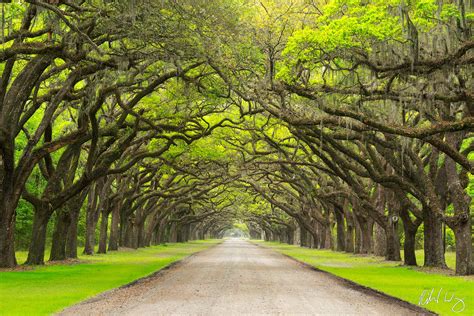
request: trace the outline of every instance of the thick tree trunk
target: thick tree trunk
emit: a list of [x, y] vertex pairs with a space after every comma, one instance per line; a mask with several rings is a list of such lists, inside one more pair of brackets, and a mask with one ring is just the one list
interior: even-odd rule
[[123, 211], [121, 215], [122, 216], [126, 215], [127, 217], [123, 220], [121, 218], [122, 226], [121, 224], [122, 236], [122, 240], [121, 245], [128, 248], [136, 248], [135, 243], [137, 241], [136, 234], [135, 220], [135, 216], [134, 214], [130, 215], [128, 215], [127, 216]]
[[400, 202], [397, 198], [393, 191], [387, 192], [388, 198], [387, 204], [389, 209], [389, 214], [387, 223], [385, 228], [386, 240], [386, 260], [393, 261], [401, 261], [400, 248], [400, 241], [398, 233], [398, 229], [399, 215], [401, 207], [402, 207]]
[[306, 228], [304, 228], [301, 224], [300, 226], [300, 246], [303, 247], [307, 247], [307, 232]]
[[454, 227], [454, 231], [456, 242], [456, 275], [468, 275], [474, 273], [471, 269], [472, 258], [471, 227], [471, 221], [470, 217], [467, 217], [467, 221], [458, 222], [458, 224]]
[[0, 213], [1, 214], [0, 219], [0, 268], [10, 268], [15, 267], [17, 263], [15, 255], [14, 244], [14, 231], [15, 215], [8, 212], [4, 212], [3, 209]]
[[109, 241], [108, 246], [108, 250], [110, 251], [114, 251], [118, 250], [119, 245], [118, 244], [119, 238], [120, 208], [120, 203], [116, 203], [112, 212], [112, 216], [111, 223]]
[[53, 237], [50, 260], [52, 261], [63, 260], [67, 258], [77, 258], [77, 226], [79, 214], [87, 192], [82, 192], [73, 197], [65, 204], [64, 208], [59, 211], [58, 214], [55, 230]]
[[343, 205], [344, 215], [346, 223], [346, 230], [345, 251], [347, 252], [354, 253], [355, 251], [355, 238], [354, 217], [352, 212], [350, 211], [348, 201], [346, 200]]
[[321, 249], [331, 249], [332, 243], [332, 239], [331, 228], [330, 223], [326, 223], [324, 224], [320, 224], [318, 225], [319, 229], [319, 243], [318, 248]]
[[442, 223], [440, 219], [436, 217], [433, 213], [429, 208], [425, 207], [423, 210], [424, 224], [424, 251], [425, 257], [424, 266], [428, 267], [432, 267], [447, 268], [445, 260], [443, 241], [442, 227]]
[[66, 238], [71, 219], [68, 212], [63, 209], [57, 211], [58, 212], [54, 231], [52, 240], [52, 244], [50, 256], [50, 261], [57, 261], [66, 259]]
[[152, 232], [150, 242], [151, 245], [157, 245], [159, 244], [158, 240], [159, 236], [158, 229], [156, 229]]
[[186, 240], [186, 236], [185, 238], [186, 232], [185, 234], [186, 226], [187, 225], [179, 225], [178, 234], [176, 240], [178, 242], [185, 242]]
[[[17, 265], [15, 254], [15, 239], [14, 235], [15, 229], [15, 217], [16, 213], [15, 210], [18, 204], [19, 197], [15, 197], [13, 174], [13, 169], [5, 168], [4, 161], [5, 158], [0, 153], [0, 268], [11, 268]], [[11, 152], [11, 160], [13, 160], [13, 152]], [[14, 148], [13, 142], [9, 145]]]
[[[387, 252], [387, 242], [385, 229], [378, 224], [376, 222], [374, 225], [374, 237], [373, 250], [375, 255], [380, 256], [386, 256]], [[384, 216], [385, 216], [386, 206], [386, 200], [385, 191], [383, 187], [379, 184], [377, 186], [375, 206], [377, 212]]]
[[385, 256], [386, 260], [393, 261], [399, 261], [401, 260], [400, 249], [400, 241], [398, 235], [397, 226], [397, 222], [394, 222], [390, 219], [385, 231], [386, 235], [386, 254]]
[[360, 224], [358, 220], [356, 218], [355, 223], [355, 236], [354, 253], [358, 254], [362, 252], [362, 229]]
[[144, 243], [146, 247], [150, 246], [152, 244], [156, 244], [157, 229], [158, 223], [158, 222], [156, 218], [152, 218], [151, 220], [150, 218], [148, 225], [147, 225], [144, 238], [145, 238]]
[[88, 200], [88, 205], [86, 213], [86, 224], [85, 241], [85, 245], [83, 253], [87, 255], [92, 255], [94, 252], [96, 232], [96, 229], [100, 214], [99, 209], [97, 206], [98, 202], [98, 192], [103, 189], [99, 184], [95, 184], [89, 193]]
[[[22, 69], [18, 69], [15, 75], [15, 78], [11, 77], [12, 72], [2, 70], [2, 77], [0, 87], [1, 100], [0, 103], [1, 148], [0, 155], [0, 268], [11, 268], [17, 265], [14, 245], [15, 239], [14, 235], [15, 231], [16, 209], [27, 179], [27, 177], [17, 177], [18, 168], [22, 169], [30, 174], [32, 165], [26, 166], [24, 160], [22, 165], [16, 165], [15, 152], [17, 148], [15, 142], [17, 134], [14, 130], [19, 127], [19, 123], [25, 110], [24, 106], [39, 81], [41, 76], [54, 58], [53, 54], [40, 54], [27, 62]], [[30, 25], [32, 17], [36, 15], [36, 10], [32, 6], [32, 10], [27, 10], [29, 17], [25, 19], [26, 25]], [[25, 156], [27, 162], [31, 157], [31, 154]], [[20, 160], [19, 164], [23, 162]]]
[[406, 223], [411, 220], [409, 219], [403, 221], [404, 227], [405, 238], [404, 247], [404, 264], [406, 265], [417, 266], [416, 251], [415, 253], [416, 247], [416, 235], [419, 225], [415, 225], [412, 223]]
[[300, 238], [303, 238], [302, 242], [304, 247], [313, 248], [317, 248], [319, 238], [316, 232], [316, 234], [311, 234], [309, 230], [305, 229], [304, 232], [303, 236]]
[[416, 246], [416, 234], [418, 229], [421, 224], [422, 220], [417, 218], [413, 223], [410, 217], [410, 214], [406, 208], [402, 206], [400, 210], [400, 217], [402, 220], [404, 231], [405, 236], [404, 249], [404, 264], [411, 266], [417, 266], [416, 253], [415, 254]]
[[75, 259], [78, 257], [77, 254], [77, 244], [78, 224], [79, 218], [80, 208], [76, 211], [71, 213], [71, 220], [70, 224], [68, 228], [66, 246], [66, 258], [70, 258]]
[[[178, 234], [177, 224], [174, 222], [172, 222], [170, 226], [169, 242], [174, 243], [178, 242], [177, 241], [177, 232]], [[269, 241], [269, 239], [267, 239], [271, 236], [267, 236], [267, 232], [266, 234], [266, 240]]]
[[190, 224], [186, 224], [188, 225], [185, 225], [184, 234], [184, 242], [188, 242], [190, 239], [191, 228]]
[[184, 225], [180, 225], [180, 228], [178, 236], [178, 242], [186, 242], [187, 240], [187, 233], [188, 225], [186, 224], [182, 224]]
[[139, 223], [138, 224], [136, 228], [137, 232], [137, 246], [140, 247], [145, 247], [147, 246], [146, 242], [144, 222], [143, 221]]
[[287, 243], [291, 245], [294, 243], [294, 229], [291, 229], [289, 226], [286, 231], [287, 239]]
[[107, 210], [103, 210], [101, 213], [100, 231], [99, 236], [99, 244], [98, 253], [106, 253], [108, 229], [108, 223], [109, 213]]
[[345, 233], [344, 218], [343, 211], [341, 210], [335, 210], [336, 228], [337, 229], [336, 234], [336, 240], [337, 238], [336, 246], [336, 250], [339, 251], [343, 251], [347, 248], [345, 247], [346, 239]]
[[346, 236], [345, 247], [345, 251], [353, 253], [355, 251], [354, 244], [354, 227], [351, 225], [347, 225]]
[[46, 240], [47, 227], [50, 217], [50, 211], [46, 207], [43, 209], [39, 208], [35, 210], [33, 221], [32, 234], [26, 264], [35, 265], [39, 265], [44, 264], [44, 256]]
[[328, 223], [326, 227], [326, 235], [325, 240], [324, 249], [331, 249], [335, 248], [333, 246], [334, 244], [332, 234], [332, 224], [330, 223]]
[[[161, 220], [160, 223], [158, 230], [158, 243], [163, 243], [167, 242], [166, 235], [166, 230], [168, 222], [166, 218], [165, 218]], [[205, 234], [205, 232], [202, 233]]]
[[[200, 240], [204, 240], [206, 238], [205, 234], [206, 235], [204, 230], [201, 230], [200, 233], [199, 238]], [[260, 239], [260, 238], [261, 237], [257, 238]]]
[[372, 236], [370, 228], [370, 225], [366, 222], [363, 227], [362, 234], [362, 242], [361, 253], [368, 254], [370, 253], [371, 249], [371, 242]]
[[271, 232], [269, 230], [265, 229], [264, 230], [264, 240], [267, 241], [271, 241]]
[[87, 216], [86, 221], [85, 243], [85, 244], [83, 253], [87, 255], [92, 255], [94, 252], [96, 234], [96, 228], [98, 221], [99, 216], [97, 212], [96, 214], [92, 214]]
[[134, 223], [132, 223], [129, 227], [128, 243], [128, 247], [132, 248], [133, 249], [137, 249], [138, 247], [138, 228], [136, 224]]
[[[301, 231], [300, 227], [296, 222], [295, 229], [294, 239], [293, 243], [296, 245], [300, 245], [301, 236]], [[257, 230], [255, 230], [255, 234], [258, 234]]]
[[198, 224], [196, 223], [192, 223], [190, 226], [190, 231], [189, 240], [197, 240], [198, 238]]
[[404, 248], [404, 264], [406, 265], [413, 266], [417, 266], [416, 254], [415, 249], [416, 251], [416, 237], [417, 227], [416, 229], [408, 228], [404, 226], [405, 237]]
[[[453, 231], [456, 239], [456, 275], [465, 275], [474, 274], [474, 271], [471, 270], [472, 256], [471, 218], [471, 198], [466, 191], [467, 181], [462, 184], [461, 177], [458, 173], [456, 164], [453, 159], [447, 157], [445, 163], [446, 173], [448, 181], [448, 185], [447, 187], [450, 193], [450, 198], [454, 208], [454, 218], [446, 222]], [[454, 133], [447, 136], [447, 138], [452, 144], [456, 144], [456, 148], [460, 148], [464, 133]]]
[[154, 229], [154, 233], [153, 244], [156, 245], [160, 244], [162, 239], [163, 239], [163, 230], [165, 229], [163, 224], [165, 220], [166, 219], [162, 219], [155, 227]]
[[133, 225], [130, 223], [128, 223], [124, 230], [123, 244], [121, 244], [125, 247], [129, 248], [133, 248]]
[[190, 225], [189, 223], [188, 236], [188, 241], [191, 241], [196, 239], [195, 236], [195, 231], [196, 227], [195, 224], [191, 223]]
[[374, 225], [374, 246], [373, 244], [374, 255], [379, 256], [386, 256], [387, 252], [387, 244], [388, 242], [386, 237], [386, 233], [384, 229], [376, 223]]
[[[357, 241], [359, 253], [366, 254], [370, 253], [371, 247], [372, 230], [370, 229], [373, 227], [369, 221], [369, 220], [361, 216], [358, 216], [357, 219], [359, 233], [356, 232], [356, 240], [358, 239], [358, 243]], [[358, 238], [357, 237], [358, 234]]]
[[315, 221], [314, 226], [313, 224], [314, 230], [314, 232], [310, 232], [313, 237], [312, 241], [311, 248], [320, 249], [324, 248], [326, 236], [325, 228], [322, 225]]

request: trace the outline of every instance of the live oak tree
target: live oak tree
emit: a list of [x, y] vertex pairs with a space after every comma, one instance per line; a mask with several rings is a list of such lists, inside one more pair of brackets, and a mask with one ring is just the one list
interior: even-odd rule
[[52, 235], [50, 261], [77, 257], [78, 227], [84, 227], [84, 254], [92, 255], [97, 241], [100, 254], [123, 246], [135, 248], [168, 241], [179, 242], [197, 238], [220, 237], [236, 223], [246, 223], [251, 236], [318, 248], [382, 255], [388, 260], [399, 260], [403, 234], [404, 263], [416, 266], [415, 248], [419, 229], [423, 224], [425, 266], [446, 267], [443, 229], [455, 234], [456, 274], [474, 274], [472, 250], [473, 75], [472, 7], [464, 1], [376, 1], [235, 0], [191, 1], [28, 1], [3, 4], [0, 94], [0, 267], [15, 266], [14, 244], [15, 216], [27, 202], [34, 212], [27, 264], [43, 264], [48, 235]]
[[[412, 2], [407, 4], [396, 2], [372, 2], [368, 5], [352, 1], [344, 1], [315, 6], [312, 11], [316, 18], [309, 21], [303, 29], [291, 35], [276, 67], [278, 82], [265, 76], [263, 71], [258, 75], [236, 82], [227, 67], [221, 66], [219, 73], [223, 81], [234, 88], [236, 94], [250, 105], [255, 104], [288, 123], [295, 132], [330, 169], [349, 186], [371, 211], [383, 202], [372, 203], [374, 186], [357, 179], [361, 177], [383, 186], [383, 191], [392, 196], [388, 202], [405, 221], [406, 234], [411, 240], [422, 219], [425, 227], [425, 265], [445, 267], [442, 233], [442, 222], [455, 231], [457, 243], [457, 274], [468, 274], [472, 265], [471, 200], [467, 191], [468, 176], [472, 171], [472, 163], [468, 157], [472, 150], [472, 102], [470, 94], [472, 87], [472, 45], [469, 9], [463, 2], [455, 3]], [[376, 211], [372, 216], [379, 226], [393, 232], [392, 216], [384, 218]], [[409, 263], [414, 264], [413, 246], [409, 246], [410, 258]], [[454, 213], [446, 213], [450, 208]]]
[[[19, 29], [11, 30], [3, 37], [2, 63], [2, 169], [2, 212], [0, 234], [0, 260], [2, 267], [15, 265], [13, 246], [14, 212], [22, 193], [33, 204], [39, 217], [35, 222], [37, 229], [33, 242], [43, 243], [45, 226], [53, 211], [84, 190], [94, 181], [109, 173], [121, 173], [146, 156], [158, 156], [171, 145], [176, 135], [168, 136], [159, 135], [169, 129], [186, 132], [186, 126], [161, 125], [142, 116], [142, 110], [137, 111], [133, 109], [141, 100], [169, 80], [181, 76], [200, 65], [199, 57], [192, 57], [181, 62], [179, 54], [188, 52], [178, 47], [189, 45], [189, 41], [176, 41], [176, 47], [169, 45], [152, 47], [154, 43], [165, 44], [160, 33], [156, 36], [144, 37], [130, 26], [165, 19], [160, 12], [164, 7], [155, 6], [155, 13], [147, 21], [138, 13], [150, 8], [144, 5], [136, 8], [119, 3], [112, 7], [107, 3], [98, 6], [87, 3], [80, 5], [67, 4], [57, 7], [56, 3], [36, 2], [23, 6], [13, 5], [9, 23]], [[31, 173], [38, 165], [48, 182], [42, 197], [38, 199], [24, 191], [24, 187]], [[167, 139], [161, 148], [152, 151], [140, 151], [135, 155], [122, 160], [123, 164], [111, 169], [112, 164], [122, 156], [128, 147], [140, 148], [140, 143], [146, 143], [154, 138], [153, 133], [160, 139]], [[64, 119], [72, 121], [70, 128], [53, 139], [52, 129]], [[20, 138], [28, 139], [21, 155], [17, 155], [15, 143]], [[42, 263], [42, 247], [32, 246], [40, 253], [31, 258], [31, 263]], [[83, 146], [87, 147], [87, 158], [83, 157], [84, 167], [77, 170]], [[55, 167], [51, 155], [67, 147]], [[196, 133], [184, 138], [188, 141], [199, 137]], [[205, 134], [211, 132], [212, 126], [200, 130]], [[192, 81], [202, 74], [197, 74], [185, 79]], [[76, 170], [83, 173], [74, 181]], [[149, 46], [143, 49], [144, 39]], [[29, 124], [33, 119], [36, 124]]]

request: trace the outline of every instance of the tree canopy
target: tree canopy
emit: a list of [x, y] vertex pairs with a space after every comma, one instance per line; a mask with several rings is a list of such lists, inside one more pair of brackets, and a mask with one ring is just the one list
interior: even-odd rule
[[[474, 45], [473, 34], [474, 13], [469, 2], [462, 0], [290, 0], [167, 0], [83, 0], [30, 0], [22, 1], [2, 1], [2, 32], [0, 46], [0, 267], [16, 266], [15, 249], [28, 248], [27, 264], [44, 264], [45, 247], [51, 247], [50, 261], [77, 257], [77, 246], [83, 246], [85, 254], [102, 253], [122, 247], [138, 248], [164, 242], [223, 236], [227, 229], [247, 229], [250, 236], [314, 247], [385, 256], [387, 260], [401, 260], [400, 251], [403, 246], [405, 265], [416, 265], [415, 249], [424, 248], [426, 266], [446, 268], [444, 254], [450, 247], [456, 250], [456, 274], [474, 274], [473, 242], [474, 190]], [[448, 235], [455, 238], [447, 245]]]

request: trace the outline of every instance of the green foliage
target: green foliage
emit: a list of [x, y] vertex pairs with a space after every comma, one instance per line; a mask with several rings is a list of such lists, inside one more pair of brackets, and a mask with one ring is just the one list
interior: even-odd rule
[[212, 160], [217, 161], [224, 162], [228, 160], [229, 156], [224, 147], [224, 146], [210, 137], [206, 137], [199, 140], [194, 144], [190, 147], [190, 157], [194, 159]]
[[[371, 52], [376, 43], [387, 45], [399, 43], [406, 43], [410, 41], [408, 25], [410, 21], [419, 32], [429, 32], [441, 22], [445, 22], [459, 17], [459, 12], [455, 4], [441, 3], [435, 0], [419, 0], [404, 2], [396, 0], [374, 0], [370, 1], [350, 0], [332, 0], [321, 6], [320, 10], [322, 14], [302, 29], [293, 33], [289, 39], [283, 52], [286, 57], [278, 75], [281, 79], [292, 80], [292, 68], [298, 63], [316, 63], [322, 58], [331, 59], [331, 53], [350, 49], [361, 50], [361, 52]], [[335, 60], [341, 64], [341, 60]]]
[[243, 222], [237, 222], [233, 224], [234, 228], [238, 229], [244, 232], [248, 233], [249, 231], [247, 224], [246, 224]]
[[[308, 1], [267, 0], [263, 1], [215, 0], [168, 2], [91, 1], [85, 3], [101, 6], [111, 4], [107, 19], [97, 19], [103, 34], [116, 34], [124, 40], [105, 40], [101, 45], [105, 55], [91, 49], [83, 63], [112, 63], [118, 60], [118, 67], [98, 72], [77, 83], [69, 94], [86, 95], [80, 102], [65, 100], [56, 111], [52, 123], [54, 140], [76, 129], [81, 111], [88, 111], [102, 89], [115, 85], [125, 104], [139, 91], [148, 88], [161, 74], [172, 72], [173, 79], [158, 87], [130, 111], [135, 115], [125, 115], [126, 128], [120, 131], [118, 137], [101, 137], [99, 146], [132, 133], [132, 126], [140, 126], [139, 136], [147, 140], [132, 150], [155, 152], [170, 142], [172, 147], [159, 158], [147, 158], [141, 161], [145, 165], [159, 165], [157, 173], [164, 175], [156, 182], [172, 178], [179, 167], [187, 166], [202, 171], [202, 164], [217, 165], [225, 171], [220, 174], [214, 170], [204, 170], [202, 177], [213, 176], [217, 178], [247, 176], [247, 168], [257, 156], [261, 164], [286, 158], [265, 140], [270, 140], [281, 147], [292, 151], [292, 159], [318, 165], [321, 161], [309, 161], [300, 146], [290, 127], [276, 116], [280, 113], [244, 116], [245, 110], [260, 108], [231, 89], [257, 95], [276, 108], [282, 107], [304, 111], [309, 101], [299, 97], [290, 97], [281, 104], [271, 99], [274, 92], [267, 85], [269, 61], [276, 62], [277, 78], [292, 82], [296, 68], [302, 64], [313, 72], [310, 83], [331, 84], [336, 87], [373, 76], [369, 69], [346, 70], [358, 63], [358, 56], [371, 56], [379, 47], [400, 48], [401, 56], [406, 57], [414, 40], [412, 27], [422, 36], [445, 26], [461, 17], [456, 4], [433, 0], [400, 1], [396, 0], [341, 0], [315, 1], [318, 10], [309, 10]], [[291, 217], [256, 194], [248, 184], [236, 183], [230, 189], [222, 185], [211, 190], [221, 201], [214, 197], [209, 199], [217, 208], [230, 202], [226, 225], [238, 218], [252, 223], [260, 220], [270, 227], [278, 228], [291, 221]], [[47, 26], [54, 30], [51, 40], [46, 34], [31, 39], [41, 45], [50, 42], [64, 42], [69, 53], [88, 43], [76, 42], [74, 31], [66, 37], [65, 27], [54, 13], [41, 9], [33, 24], [32, 32]], [[41, 98], [61, 87], [71, 71], [82, 64], [61, 68], [67, 61], [57, 57], [48, 70], [54, 73], [38, 86], [36, 98]], [[16, 245], [18, 249], [26, 249], [30, 240], [33, 212], [31, 204], [21, 200], [16, 210]], [[34, 135], [46, 112], [46, 100], [35, 111], [15, 140], [15, 161], [19, 160], [28, 144], [28, 135]], [[108, 127], [124, 109], [116, 104], [118, 95], [109, 95], [97, 115], [100, 129]], [[26, 189], [39, 198], [46, 187], [46, 181], [36, 166], [26, 184]], [[280, 172], [276, 171], [278, 179], [264, 188], [270, 191], [282, 183], [272, 194], [278, 200], [285, 191], [294, 193], [293, 197], [301, 197]], [[26, 6], [13, 2], [4, 18], [9, 27], [17, 29]], [[359, 111], [376, 118], [391, 117], [390, 106], [376, 99], [377, 105]], [[324, 94], [334, 107], [350, 104], [355, 99], [351, 92], [341, 98], [328, 92]], [[317, 180], [310, 184], [309, 194], [324, 192], [326, 177], [323, 167]], [[82, 145], [76, 179], [82, 175], [87, 154], [92, 146], [87, 142]], [[17, 76], [34, 54], [22, 54], [14, 66], [13, 77]], [[83, 244], [85, 227], [85, 207], [80, 212], [78, 231], [78, 245]], [[402, 91], [404, 83], [413, 80], [411, 75], [396, 76], [393, 89]], [[179, 69], [196, 62], [204, 63], [179, 78]], [[404, 117], [409, 128], [410, 117], [422, 112], [413, 104]], [[340, 75], [322, 76], [333, 65], [341, 68]], [[446, 245], [453, 247], [455, 242], [452, 231], [447, 228]], [[64, 150], [59, 149], [50, 155], [55, 166]], [[417, 233], [417, 247], [422, 247], [423, 231], [422, 226]], [[474, 179], [469, 173], [469, 193], [474, 198]], [[432, 123], [422, 118], [416, 127], [429, 128]], [[232, 227], [248, 232], [249, 227], [241, 221]], [[324, 134], [332, 131], [321, 122], [321, 149]], [[364, 90], [378, 89], [377, 82], [369, 85], [362, 82]], [[49, 222], [47, 238], [51, 239], [51, 231], [56, 215]], [[348, 149], [358, 145], [347, 142], [342, 144]], [[140, 56], [132, 67], [128, 68], [135, 55]], [[110, 142], [109, 149], [119, 148], [117, 143]], [[133, 152], [122, 157], [126, 163]], [[472, 21], [473, 13], [467, 13], [467, 20]], [[446, 214], [454, 213], [450, 204]], [[359, 183], [369, 182], [364, 175]], [[442, 167], [444, 155], [437, 160]], [[178, 176], [176, 182], [183, 180], [186, 176]], [[101, 152], [99, 160], [108, 156]], [[198, 204], [190, 201], [190, 209]], [[302, 167], [300, 171], [305, 172], [311, 169]], [[370, 195], [374, 193], [372, 188], [366, 191]], [[340, 120], [339, 126], [348, 121]], [[221, 128], [212, 130], [219, 123]], [[149, 187], [153, 180], [146, 180]], [[139, 171], [147, 169], [140, 165]], [[462, 147], [467, 148], [467, 139]]]
[[31, 237], [32, 226], [34, 213], [32, 206], [27, 202], [22, 199], [19, 204], [16, 210], [15, 235], [15, 249], [20, 250], [27, 250]]

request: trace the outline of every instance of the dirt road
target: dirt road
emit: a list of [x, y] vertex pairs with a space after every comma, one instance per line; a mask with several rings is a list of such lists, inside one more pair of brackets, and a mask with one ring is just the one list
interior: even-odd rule
[[370, 292], [348, 285], [344, 282], [325, 273], [312, 270], [271, 250], [256, 246], [248, 242], [239, 240], [227, 240], [222, 244], [191, 257], [159, 275], [149, 278], [129, 287], [115, 290], [65, 310], [63, 315], [190, 315], [284, 314], [355, 315], [413, 315], [418, 313], [409, 306]]

